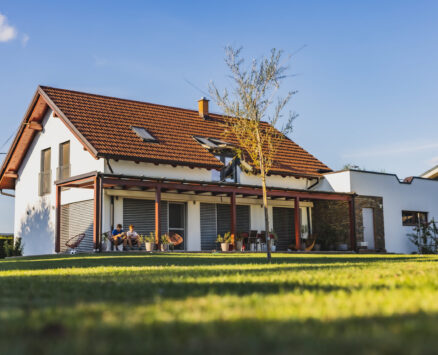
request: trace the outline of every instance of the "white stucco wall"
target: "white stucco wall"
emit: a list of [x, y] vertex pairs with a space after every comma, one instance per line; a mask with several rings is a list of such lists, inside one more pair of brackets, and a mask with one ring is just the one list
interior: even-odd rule
[[[305, 178], [297, 178], [289, 176], [283, 177], [279, 175], [272, 175], [267, 177], [267, 186], [274, 187], [294, 189], [307, 189], [312, 183], [316, 181], [315, 179], [310, 181]], [[240, 184], [255, 185], [261, 186], [261, 181], [260, 176], [248, 174], [242, 172], [240, 175]]]
[[[49, 109], [43, 121], [43, 131], [38, 133], [35, 137], [18, 172], [15, 190], [15, 206], [14, 233], [16, 237], [21, 237], [24, 244], [24, 255], [54, 253], [55, 223], [55, 188], [53, 183], [56, 179], [56, 170], [59, 164], [59, 144], [70, 140], [70, 154], [71, 174], [76, 175], [96, 170], [103, 169], [103, 160], [95, 160], [83, 147], [61, 120], [52, 116], [52, 111]], [[51, 147], [51, 158], [52, 186], [51, 193], [43, 197], [39, 196], [38, 185], [38, 179], [41, 163], [41, 151]], [[93, 198], [93, 192], [86, 189], [72, 189], [62, 192], [62, 204], [85, 200]]]
[[[156, 165], [152, 163], [142, 163], [144, 162], [137, 163], [130, 161], [118, 161], [110, 160], [110, 164], [114, 174], [118, 174], [142, 176], [157, 178], [182, 179], [188, 180], [211, 181], [211, 171], [206, 169], [183, 167], [179, 166], [174, 168], [170, 165]], [[107, 173], [112, 173], [106, 164], [105, 171]]]
[[407, 235], [414, 228], [402, 225], [402, 210], [428, 212], [428, 219], [438, 219], [438, 204], [437, 200], [438, 192], [438, 181], [418, 178], [414, 179], [411, 184], [405, 183], [401, 183], [395, 175], [378, 173], [355, 171], [346, 171], [344, 172], [334, 173], [325, 175], [326, 182], [331, 186], [334, 191], [345, 192], [354, 192], [360, 195], [379, 196], [383, 197], [384, 228], [385, 234], [385, 244], [388, 252], [403, 253], [410, 253], [417, 250], [408, 239]]

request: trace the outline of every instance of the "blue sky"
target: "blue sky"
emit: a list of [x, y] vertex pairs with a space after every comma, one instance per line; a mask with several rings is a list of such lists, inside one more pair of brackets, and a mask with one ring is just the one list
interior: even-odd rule
[[[15, 132], [38, 84], [66, 88], [195, 109], [197, 100], [207, 88], [209, 81], [214, 80], [221, 86], [227, 85], [223, 48], [227, 45], [243, 46], [245, 57], [260, 57], [274, 47], [293, 53], [290, 70], [295, 75], [285, 82], [285, 88], [299, 91], [289, 107], [300, 115], [295, 122], [292, 138], [333, 169], [340, 169], [346, 163], [353, 163], [366, 169], [393, 172], [402, 177], [419, 174], [438, 163], [438, 142], [435, 135], [438, 130], [438, 52], [437, 1], [204, 1], [75, 1], [69, 2], [0, 0], [0, 67], [0, 147]], [[13, 199], [0, 196], [0, 232], [13, 231]], [[9, 142], [0, 151], [7, 151]]]

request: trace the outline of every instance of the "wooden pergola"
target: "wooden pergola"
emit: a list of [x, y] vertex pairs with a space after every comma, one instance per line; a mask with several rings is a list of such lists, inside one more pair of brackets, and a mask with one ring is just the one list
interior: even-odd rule
[[[231, 233], [233, 240], [236, 233], [236, 197], [252, 196], [258, 198], [262, 197], [262, 190], [260, 186], [221, 182], [206, 182], [185, 180], [167, 179], [111, 174], [95, 172], [91, 172], [56, 181], [56, 228], [55, 251], [60, 253], [61, 227], [61, 197], [63, 188], [85, 188], [94, 190], [94, 218], [93, 241], [94, 249], [100, 249], [102, 230], [102, 203], [103, 189], [121, 189], [125, 190], [136, 189], [155, 191], [155, 229], [156, 243], [159, 244], [159, 237], [161, 233], [161, 219], [160, 215], [161, 193], [170, 192], [200, 194], [210, 193], [214, 196], [229, 196], [231, 208]], [[354, 193], [339, 193], [278, 188], [268, 188], [267, 193], [271, 199], [281, 198], [294, 201], [295, 207], [299, 207], [300, 200], [306, 199], [317, 200], [347, 201], [349, 205], [350, 245], [352, 250], [356, 250], [355, 226]], [[294, 231], [296, 247], [300, 251], [301, 238], [300, 217], [299, 208], [294, 208]]]

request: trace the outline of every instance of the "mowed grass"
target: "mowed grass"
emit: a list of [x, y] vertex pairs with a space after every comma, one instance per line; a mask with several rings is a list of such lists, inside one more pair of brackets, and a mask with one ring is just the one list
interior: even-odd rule
[[368, 255], [319, 255], [275, 254], [271, 265], [266, 264], [264, 254], [144, 254], [121, 254], [33, 257], [0, 261], [0, 354], [89, 354], [96, 353], [123, 354], [166, 353], [189, 354], [266, 354], [317, 353], [340, 354], [436, 354], [438, 350], [438, 258], [434, 256]]

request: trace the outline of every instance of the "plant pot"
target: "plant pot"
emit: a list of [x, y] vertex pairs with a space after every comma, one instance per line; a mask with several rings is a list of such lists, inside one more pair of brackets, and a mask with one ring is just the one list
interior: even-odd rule
[[150, 252], [154, 250], [154, 243], [152, 242], [145, 242], [145, 248], [147, 252]]
[[339, 251], [347, 251], [348, 249], [348, 245], [344, 243], [340, 243], [342, 244], [338, 244], [337, 249]]
[[161, 251], [165, 252], [163, 251], [168, 251], [169, 249], [169, 245], [167, 244], [161, 244]]
[[221, 243], [221, 250], [224, 252], [229, 251], [229, 243]]
[[242, 245], [243, 245], [242, 241], [236, 241], [236, 251], [242, 251]]

